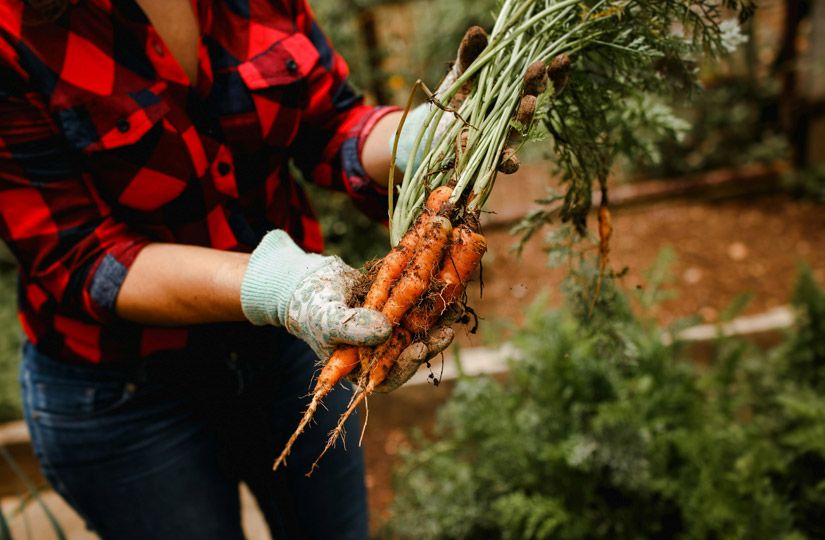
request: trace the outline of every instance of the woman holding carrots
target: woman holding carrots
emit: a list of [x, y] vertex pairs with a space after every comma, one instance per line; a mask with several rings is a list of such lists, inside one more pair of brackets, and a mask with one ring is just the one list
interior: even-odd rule
[[[26, 420], [43, 470], [50, 483], [102, 538], [241, 539], [238, 482], [247, 482], [276, 538], [364, 538], [367, 528], [362, 456], [354, 439], [345, 451], [335, 451], [310, 480], [303, 476], [351, 395], [344, 391], [332, 393], [289, 459], [296, 465], [271, 473], [271, 463], [299, 418], [318, 358], [324, 362], [337, 344], [376, 345], [387, 339], [392, 326], [380, 312], [345, 304], [357, 273], [337, 258], [317, 254], [322, 248], [318, 223], [286, 164], [291, 159], [309, 180], [348, 193], [360, 208], [377, 219], [384, 218], [390, 143], [402, 114], [394, 108], [365, 106], [346, 81], [347, 67], [320, 31], [305, 0], [0, 0], [0, 233], [20, 263], [19, 312], [26, 336], [21, 373]], [[440, 327], [426, 345], [415, 343], [403, 353], [405, 365], [415, 366], [449, 345], [453, 331]], [[407, 379], [411, 370], [383, 388], [388, 391]], [[465, 52], [453, 75], [473, 59]]]

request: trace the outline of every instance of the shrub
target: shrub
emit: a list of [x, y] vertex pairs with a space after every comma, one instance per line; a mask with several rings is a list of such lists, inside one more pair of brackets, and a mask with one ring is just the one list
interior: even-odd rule
[[609, 287], [603, 299], [608, 315], [587, 317], [577, 293], [569, 309], [548, 313], [536, 306], [514, 341], [521, 354], [504, 383], [485, 377], [459, 379], [450, 402], [440, 411], [435, 441], [417, 437], [414, 449], [406, 453], [396, 479], [396, 495], [388, 532], [402, 538], [812, 538], [825, 536], [821, 517], [825, 496], [825, 294], [804, 271], [795, 296], [800, 312], [799, 326], [779, 348], [765, 354], [734, 340], [718, 340], [714, 365], [700, 373], [684, 358], [683, 346], [663, 344], [659, 330], [632, 316], [622, 295]]

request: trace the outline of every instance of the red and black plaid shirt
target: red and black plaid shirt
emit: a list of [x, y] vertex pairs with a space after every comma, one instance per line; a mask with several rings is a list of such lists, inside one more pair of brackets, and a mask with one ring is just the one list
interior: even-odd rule
[[193, 86], [134, 0], [75, 0], [64, 15], [55, 22], [43, 22], [20, 0], [0, 0], [0, 234], [20, 262], [19, 315], [28, 337], [42, 352], [69, 361], [106, 362], [147, 357], [156, 353], [191, 348], [204, 328], [153, 328], [118, 320], [113, 311], [118, 290], [138, 252], [150, 242], [169, 242], [212, 247], [223, 250], [250, 251], [268, 229], [283, 228], [308, 250], [322, 250], [320, 229], [304, 194], [289, 172], [289, 159], [311, 180], [323, 186], [347, 191], [361, 208], [378, 219], [385, 215], [384, 196], [364, 174], [359, 158], [361, 143], [377, 120], [391, 109], [367, 107], [346, 82], [347, 66], [326, 40], [304, 0], [222, 0], [195, 2], [201, 33], [197, 84]]

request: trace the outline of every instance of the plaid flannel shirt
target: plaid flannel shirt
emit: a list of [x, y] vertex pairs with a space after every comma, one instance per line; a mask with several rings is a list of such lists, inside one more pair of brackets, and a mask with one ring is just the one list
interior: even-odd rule
[[216, 332], [214, 327], [160, 328], [136, 325], [114, 315], [115, 300], [126, 273], [142, 247], [154, 241], [214, 247], [223, 250], [251, 251], [267, 230], [282, 228], [307, 250], [323, 249], [319, 227], [304, 193], [288, 171], [290, 158], [306, 177], [323, 186], [346, 191], [362, 209], [378, 220], [386, 215], [385, 196], [365, 175], [359, 159], [362, 141], [379, 118], [392, 109], [365, 106], [347, 82], [347, 66], [320, 31], [305, 0], [230, 0], [194, 2], [201, 33], [197, 84], [192, 84], [134, 0], [76, 0], [56, 22], [42, 21], [20, 0], [0, 0], [0, 234], [20, 262], [19, 313], [27, 337], [44, 353], [71, 362], [106, 362], [148, 357], [158, 352], [191, 349], [200, 336]]

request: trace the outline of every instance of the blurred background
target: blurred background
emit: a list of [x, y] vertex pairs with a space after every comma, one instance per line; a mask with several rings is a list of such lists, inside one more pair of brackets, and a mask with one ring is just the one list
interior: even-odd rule
[[[518, 231], [521, 220], [542, 210], [557, 184], [549, 148], [528, 147], [519, 173], [499, 181], [482, 224], [490, 247], [483, 263], [483, 290], [475, 283], [468, 298], [478, 317], [478, 331], [462, 330], [444, 364], [436, 362], [394, 395], [372, 397], [365, 441], [372, 528], [376, 536], [406, 538], [825, 538], [825, 279], [825, 1], [761, 0], [754, 16], [741, 28], [749, 39], [724, 61], [699, 65], [703, 90], [644, 105], [645, 114], [667, 116], [666, 128], [645, 133], [645, 154], [637, 160], [620, 160], [610, 178], [614, 230], [607, 275], [594, 301], [596, 241], [579, 237], [566, 224], [551, 222], [522, 245]], [[417, 77], [434, 87], [444, 73], [464, 30], [472, 24], [490, 27], [497, 0], [315, 0], [311, 3], [324, 30], [350, 64], [352, 80], [371, 103], [404, 104]], [[16, 537], [90, 537], [39, 476], [22, 425], [16, 376], [20, 330], [15, 317], [15, 271], [13, 259], [4, 253], [0, 281], [0, 415], [6, 423], [0, 432], [2, 509]], [[308, 187], [322, 222], [329, 250], [356, 266], [387, 252], [385, 229], [361, 216], [343, 196]], [[245, 525], [250, 538], [266, 538], [262, 523], [245, 494]]]

